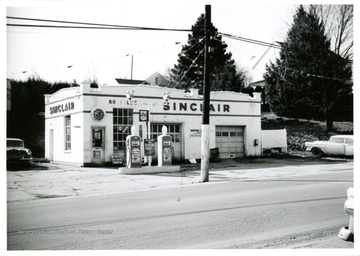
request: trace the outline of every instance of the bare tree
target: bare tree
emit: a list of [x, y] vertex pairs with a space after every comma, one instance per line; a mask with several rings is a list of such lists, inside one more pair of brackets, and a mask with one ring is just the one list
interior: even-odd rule
[[323, 23], [326, 29], [326, 33], [332, 42], [332, 48], [335, 53], [345, 58], [352, 59], [353, 55], [353, 5], [310, 5], [309, 11], [317, 15]]

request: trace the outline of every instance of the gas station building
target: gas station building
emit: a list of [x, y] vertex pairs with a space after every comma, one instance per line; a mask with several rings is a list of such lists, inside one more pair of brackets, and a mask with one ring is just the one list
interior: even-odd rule
[[[157, 137], [162, 134], [163, 125], [167, 127], [167, 134], [171, 136], [173, 161], [179, 161], [201, 158], [201, 136], [203, 99], [196, 89], [184, 90], [148, 85], [107, 85], [94, 88], [88, 83], [83, 83], [78, 87], [74, 87], [62, 89], [50, 95], [45, 95], [45, 157], [54, 162], [74, 164], [82, 166], [91, 165], [103, 165], [120, 161], [125, 161], [126, 143], [126, 137], [131, 134], [131, 127], [135, 125], [137, 134], [141, 137], [141, 155], [143, 156], [146, 148], [145, 139], [153, 140], [155, 147], [155, 155], [152, 159], [157, 160]], [[238, 158], [261, 155], [261, 102], [260, 93], [255, 93], [253, 97], [246, 94], [225, 91], [221, 92], [211, 92], [210, 99], [210, 148], [218, 148], [221, 158]]]

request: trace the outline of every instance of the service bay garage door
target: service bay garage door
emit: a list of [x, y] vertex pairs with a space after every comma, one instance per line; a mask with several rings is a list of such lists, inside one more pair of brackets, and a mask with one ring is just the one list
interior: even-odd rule
[[220, 158], [240, 158], [245, 156], [244, 137], [244, 127], [240, 126], [216, 126], [216, 147], [219, 148]]

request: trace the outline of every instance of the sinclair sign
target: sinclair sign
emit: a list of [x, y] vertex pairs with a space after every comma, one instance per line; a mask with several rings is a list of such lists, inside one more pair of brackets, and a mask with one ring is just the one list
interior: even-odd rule
[[[202, 112], [203, 110], [203, 104], [201, 103], [197, 103], [191, 102], [193, 103], [181, 102], [172, 102], [168, 104], [163, 106], [163, 110], [168, 111], [192, 111], [194, 112], [198, 111]], [[210, 111], [215, 112], [220, 112], [224, 113], [226, 112], [230, 112], [230, 105], [226, 104], [218, 103], [214, 103], [216, 104], [210, 104]]]
[[71, 102], [64, 103], [58, 104], [49, 108], [49, 111], [50, 115], [57, 114], [65, 113], [75, 109], [75, 103], [71, 101]]

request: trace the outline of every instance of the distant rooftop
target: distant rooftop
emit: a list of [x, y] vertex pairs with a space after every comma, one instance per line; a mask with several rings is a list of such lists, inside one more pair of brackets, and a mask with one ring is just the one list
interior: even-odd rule
[[115, 78], [116, 81], [120, 84], [147, 84], [149, 83], [145, 80], [141, 80], [125, 79]]
[[254, 88], [258, 86], [263, 87], [266, 85], [266, 81], [264, 80], [259, 80], [261, 81], [257, 81], [249, 84], [248, 87], [252, 87]]
[[119, 78], [115, 78], [115, 79], [118, 83], [119, 84], [129, 84], [136, 85], [140, 84], [149, 85], [153, 85], [166, 87], [169, 86], [170, 82], [166, 77], [157, 72], [155, 72], [155, 73], [146, 79], [144, 80], [123, 79]]

